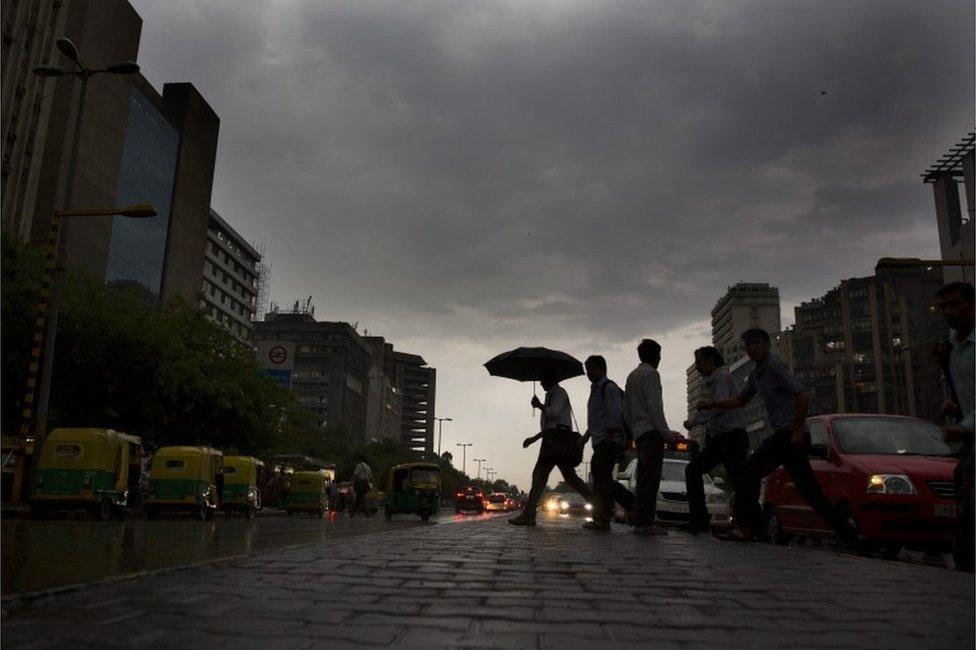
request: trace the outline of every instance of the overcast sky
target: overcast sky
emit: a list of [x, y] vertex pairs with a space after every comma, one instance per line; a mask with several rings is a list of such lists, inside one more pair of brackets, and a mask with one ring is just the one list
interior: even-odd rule
[[[728, 286], [738, 281], [768, 282], [780, 288], [785, 325], [792, 322], [792, 305], [823, 294], [843, 278], [870, 275], [879, 256], [938, 256], [932, 191], [917, 174], [974, 126], [974, 11], [972, 1], [714, 1], [630, 2], [561, 1], [329, 2], [132, 0], [144, 20], [140, 62], [151, 83], [192, 81], [222, 119], [212, 206], [248, 240], [267, 245], [272, 268], [272, 299], [286, 306], [311, 294], [319, 320], [346, 320], [422, 356], [438, 370], [437, 415], [455, 419], [444, 426], [444, 450], [473, 441], [467, 459], [481, 458], [526, 490], [535, 456], [518, 443], [537, 428], [528, 404], [532, 387], [486, 376], [482, 363], [499, 352], [521, 345], [548, 345], [579, 356], [603, 353], [621, 384], [636, 362], [635, 344], [651, 335], [665, 346], [662, 367], [668, 422], [677, 430], [686, 416], [685, 371], [695, 347], [710, 343], [709, 311]], [[566, 382], [578, 416], [584, 418], [588, 384], [583, 377]]]

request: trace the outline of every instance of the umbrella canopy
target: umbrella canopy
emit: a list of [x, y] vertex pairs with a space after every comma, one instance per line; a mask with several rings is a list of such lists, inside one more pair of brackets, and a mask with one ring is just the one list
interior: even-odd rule
[[521, 347], [498, 355], [484, 364], [490, 375], [514, 379], [520, 381], [538, 381], [542, 370], [547, 367], [553, 368], [559, 381], [585, 374], [583, 364], [577, 359], [566, 353], [542, 347]]

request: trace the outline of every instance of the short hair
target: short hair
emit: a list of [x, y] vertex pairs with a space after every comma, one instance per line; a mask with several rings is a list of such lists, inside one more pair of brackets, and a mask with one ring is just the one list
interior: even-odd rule
[[588, 367], [593, 367], [597, 368], [601, 370], [605, 373], [607, 372], [607, 363], [604, 357], [600, 355], [590, 355], [586, 360], [584, 365]]
[[750, 328], [743, 332], [740, 337], [743, 343], [747, 344], [753, 341], [760, 340], [765, 343], [770, 343], [770, 336], [766, 330], [759, 328]]
[[541, 381], [548, 381], [558, 382], [558, 374], [553, 366], [546, 366], [541, 369], [539, 377]]
[[655, 359], [660, 359], [661, 355], [661, 345], [652, 339], [643, 339], [637, 348], [638, 355], [641, 360], [657, 358]]
[[948, 296], [955, 292], [959, 292], [962, 297], [970, 304], [976, 303], [976, 296], [974, 296], [974, 288], [973, 284], [966, 282], [961, 282], [958, 281], [945, 284], [936, 294], [936, 298], [943, 298]]
[[698, 348], [694, 352], [695, 358], [711, 359], [716, 367], [720, 367], [726, 365], [725, 359], [719, 350], [712, 346], [706, 346]]

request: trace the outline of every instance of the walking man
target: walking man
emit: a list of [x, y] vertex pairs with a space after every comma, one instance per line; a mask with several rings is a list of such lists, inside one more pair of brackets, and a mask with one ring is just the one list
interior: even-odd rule
[[540, 499], [546, 488], [549, 476], [554, 467], [558, 467], [566, 483], [572, 487], [589, 502], [593, 497], [588, 485], [577, 475], [575, 468], [582, 461], [577, 442], [579, 436], [572, 430], [572, 412], [568, 392], [557, 382], [557, 374], [550, 366], [541, 372], [540, 382], [545, 393], [545, 402], [540, 401], [537, 396], [533, 396], [531, 403], [534, 408], [540, 409], [540, 433], [523, 440], [523, 448], [527, 448], [539, 439], [543, 440], [532, 477], [532, 486], [523, 512], [508, 521], [512, 525], [531, 526], [536, 525], [536, 513]]
[[954, 282], [946, 285], [938, 291], [936, 297], [940, 309], [951, 331], [944, 355], [940, 355], [942, 367], [950, 389], [951, 401], [949, 411], [957, 422], [944, 427], [946, 442], [962, 444], [961, 455], [954, 472], [957, 501], [957, 525], [953, 553], [956, 570], [974, 572], [974, 525], [974, 428], [976, 424], [976, 379], [976, 358], [974, 348], [974, 286], [968, 283]]
[[[706, 427], [706, 434], [703, 448], [699, 455], [686, 466], [685, 475], [691, 520], [687, 531], [693, 533], [709, 531], [709, 516], [706, 507], [702, 475], [709, 472], [719, 463], [724, 465], [731, 485], [735, 486], [749, 451], [748, 437], [745, 430], [746, 416], [744, 408], [724, 410], [714, 409], [693, 414], [683, 425], [688, 430], [703, 423]], [[695, 367], [704, 380], [705, 388], [711, 402], [727, 400], [736, 396], [738, 392], [721, 353], [715, 347], [707, 346], [695, 350]]]
[[636, 499], [636, 515], [633, 533], [644, 535], [667, 535], [667, 531], [654, 523], [656, 515], [656, 501], [662, 475], [665, 440], [672, 435], [664, 414], [662, 388], [658, 367], [661, 359], [661, 346], [653, 339], [645, 339], [638, 345], [637, 352], [640, 363], [629, 375], [626, 382], [626, 396], [624, 402], [624, 416], [629, 429], [634, 434], [637, 454]]
[[372, 476], [372, 471], [368, 464], [364, 456], [360, 456], [360, 460], [353, 470], [354, 482], [355, 502], [350, 517], [361, 512], [367, 517], [371, 517], [366, 501], [366, 496], [370, 489]]
[[591, 382], [591, 392], [588, 404], [588, 414], [587, 431], [582, 441], [584, 445], [588, 437], [593, 439], [593, 454], [591, 458], [591, 469], [593, 485], [592, 521], [586, 523], [583, 527], [590, 530], [609, 531], [612, 517], [613, 501], [619, 502], [629, 512], [635, 505], [635, 496], [613, 478], [613, 469], [626, 449], [626, 438], [623, 425], [623, 394], [620, 388], [607, 377], [607, 365], [603, 356], [590, 356], [584, 363], [587, 375]]
[[827, 498], [816, 479], [808, 459], [809, 436], [805, 428], [808, 400], [804, 389], [781, 361], [770, 353], [770, 338], [765, 330], [755, 328], [744, 331], [741, 337], [748, 355], [755, 365], [748, 378], [746, 386], [738, 395], [726, 400], [700, 402], [698, 410], [726, 410], [742, 408], [757, 394], [761, 397], [767, 412], [767, 419], [775, 432], [766, 438], [745, 462], [736, 485], [736, 497], [733, 503], [733, 529], [724, 537], [747, 542], [762, 535], [762, 516], [758, 501], [761, 481], [781, 465], [786, 470], [798, 491], [820, 517], [834, 529], [839, 539], [848, 543], [856, 543], [856, 533], [851, 522], [838, 516], [836, 509]]

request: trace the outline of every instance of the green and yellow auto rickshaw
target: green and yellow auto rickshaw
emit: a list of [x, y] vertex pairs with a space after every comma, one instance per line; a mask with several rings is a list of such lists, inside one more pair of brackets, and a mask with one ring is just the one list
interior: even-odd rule
[[220, 507], [224, 512], [240, 512], [245, 514], [249, 520], [253, 518], [257, 510], [261, 509], [260, 492], [258, 485], [259, 480], [264, 470], [264, 464], [261, 460], [248, 456], [225, 456], [223, 460], [223, 484]]
[[439, 509], [440, 489], [440, 467], [432, 463], [409, 463], [396, 466], [390, 470], [385, 503], [385, 515], [388, 520], [395, 514], [404, 513], [419, 514], [422, 521], [427, 521]]
[[148, 517], [153, 517], [163, 510], [190, 511], [201, 519], [209, 519], [219, 506], [223, 480], [223, 455], [221, 451], [204, 446], [171, 446], [160, 448], [153, 457], [150, 475], [149, 493], [145, 501], [144, 509]]
[[109, 429], [85, 428], [63, 428], [53, 430], [43, 443], [37, 469], [33, 478], [31, 501], [31, 517], [42, 518], [50, 511], [82, 508], [92, 511], [98, 519], [107, 520], [113, 513], [122, 516], [135, 500], [138, 490], [141, 455], [141, 439]]
[[328, 509], [328, 492], [329, 484], [327, 471], [323, 469], [315, 470], [302, 470], [291, 473], [281, 500], [281, 506], [289, 516], [301, 512], [316, 514], [320, 517], [324, 517]]

